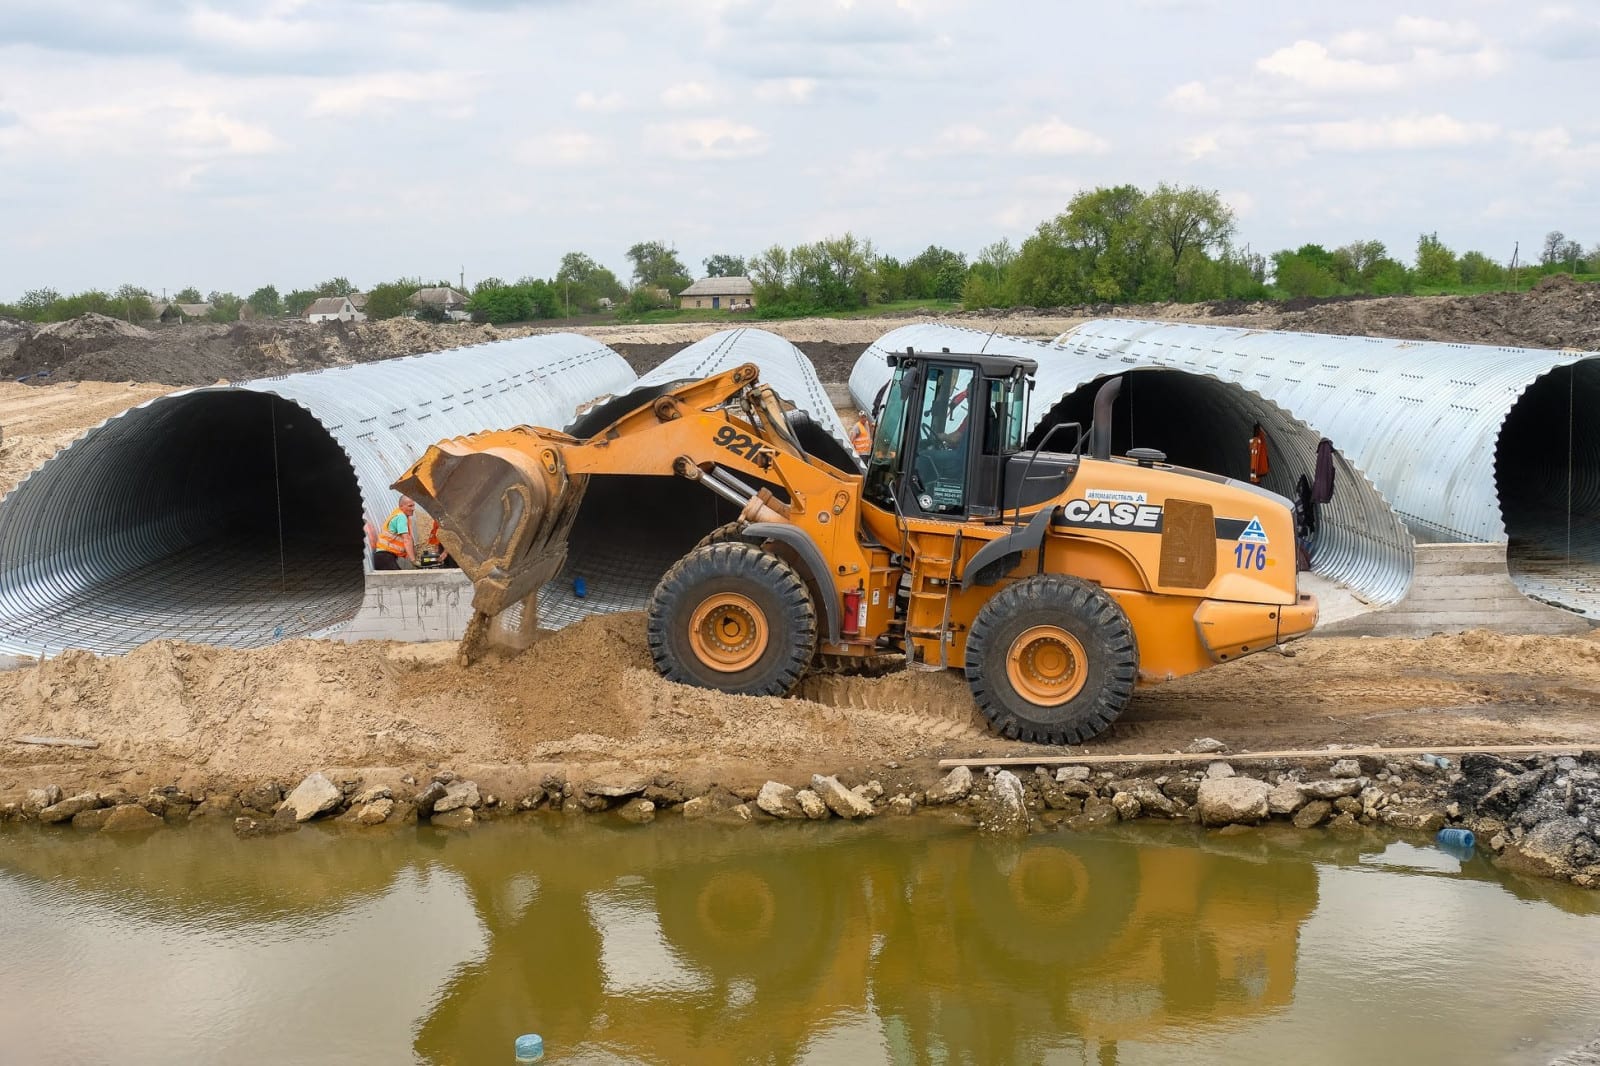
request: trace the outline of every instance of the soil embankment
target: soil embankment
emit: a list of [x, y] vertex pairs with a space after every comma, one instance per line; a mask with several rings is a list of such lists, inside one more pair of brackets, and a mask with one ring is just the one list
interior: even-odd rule
[[[898, 673], [877, 678], [814, 675], [794, 699], [736, 697], [668, 683], [653, 671], [640, 615], [596, 617], [550, 635], [520, 657], [459, 666], [452, 646], [294, 641], [251, 652], [157, 642], [118, 659], [71, 652], [36, 667], [0, 675], [0, 786], [31, 785], [35, 766], [62, 765], [86, 776], [137, 771], [147, 780], [247, 781], [328, 766], [425, 768], [429, 765], [606, 764], [653, 772], [697, 772], [728, 782], [777, 774], [978, 753], [988, 756], [1060, 753], [1060, 749], [1007, 741], [987, 732], [958, 673]], [[1513, 637], [1477, 632], [1425, 640], [1321, 639], [1298, 643], [1290, 655], [1267, 652], [1143, 692], [1113, 730], [1093, 745], [1093, 754], [1176, 751], [1200, 735], [1219, 737], [1238, 750], [1314, 748], [1332, 744], [1384, 745], [1562, 743], [1600, 744], [1600, 637]], [[80, 737], [100, 743], [88, 752], [10, 743], [20, 735]]]

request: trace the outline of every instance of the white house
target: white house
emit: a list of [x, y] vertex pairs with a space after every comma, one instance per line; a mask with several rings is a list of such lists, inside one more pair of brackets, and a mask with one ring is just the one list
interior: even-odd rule
[[367, 316], [356, 308], [348, 296], [342, 297], [325, 297], [315, 300], [309, 307], [306, 314], [307, 320], [311, 322], [342, 321], [352, 322], [365, 321]]
[[723, 310], [747, 310], [754, 307], [753, 284], [748, 277], [738, 276], [734, 277], [708, 277], [695, 282], [678, 294], [679, 308], [705, 308]]

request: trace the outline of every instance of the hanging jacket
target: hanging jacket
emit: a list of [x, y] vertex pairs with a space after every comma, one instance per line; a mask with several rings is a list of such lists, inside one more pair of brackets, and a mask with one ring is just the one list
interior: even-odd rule
[[1313, 489], [1313, 499], [1320, 504], [1327, 504], [1331, 499], [1334, 491], [1335, 471], [1333, 460], [1333, 447], [1330, 440], [1324, 438], [1318, 441]]

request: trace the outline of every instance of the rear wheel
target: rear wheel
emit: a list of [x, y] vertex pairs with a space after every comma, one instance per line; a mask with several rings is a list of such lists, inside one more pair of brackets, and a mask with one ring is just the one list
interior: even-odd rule
[[665, 574], [655, 589], [648, 610], [648, 641], [657, 670], [670, 680], [736, 694], [784, 695], [791, 691], [811, 660], [816, 647], [816, 614], [810, 595], [795, 569], [778, 557], [749, 544], [723, 542], [694, 549]]
[[1131, 698], [1137, 673], [1137, 647], [1130, 622], [1115, 601], [1098, 586], [1072, 577], [1046, 574], [1013, 583], [992, 597], [975, 619], [966, 647], [965, 672], [975, 700], [994, 729], [1012, 739], [1047, 743], [1082, 743], [1100, 734], [1120, 716]]

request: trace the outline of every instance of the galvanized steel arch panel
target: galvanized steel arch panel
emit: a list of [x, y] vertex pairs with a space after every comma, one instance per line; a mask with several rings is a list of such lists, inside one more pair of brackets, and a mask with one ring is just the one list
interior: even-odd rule
[[[635, 375], [618, 354], [586, 337], [555, 334], [210, 388], [179, 391], [132, 408], [90, 430], [42, 465], [0, 501], [0, 651], [35, 655], [75, 647], [113, 654], [162, 637], [247, 648], [335, 628], [360, 608], [366, 560], [360, 519], [381, 523], [397, 501], [390, 484], [427, 446], [445, 437], [526, 423], [563, 426], [583, 402], [630, 387]], [[272, 511], [243, 513], [268, 491], [283, 492], [286, 484], [298, 491], [283, 517], [290, 539], [303, 532], [311, 539], [286, 558], [260, 544]], [[260, 454], [269, 433], [271, 452]]]
[[805, 410], [812, 420], [849, 452], [851, 447], [848, 433], [830, 400], [813, 363], [800, 349], [788, 340], [768, 331], [751, 328], [736, 328], [718, 332], [688, 346], [639, 378], [638, 387], [661, 385], [677, 381], [694, 380], [720, 373], [747, 362], [755, 362], [761, 369], [761, 381], [772, 386], [782, 398]]
[[[1101, 380], [1130, 371], [1174, 369], [1194, 379], [1187, 389], [1195, 404], [1207, 411], [1207, 425], [1244, 419], [1245, 429], [1236, 435], [1242, 453], [1250, 422], [1259, 421], [1289, 454], [1295, 470], [1313, 470], [1316, 443], [1320, 435], [1281, 402], [1219, 372], [1201, 359], [1177, 368], [1142, 362], [1139, 355], [1112, 347], [1051, 345], [959, 326], [923, 323], [892, 330], [864, 351], [852, 371], [849, 388], [858, 405], [868, 406], [888, 377], [887, 354], [904, 350], [1001, 353], [1035, 359], [1039, 364], [1030, 412], [1030, 433], [1035, 435], [1045, 420], [1059, 420], [1067, 403]], [[1409, 587], [1413, 566], [1412, 539], [1388, 502], [1351, 457], [1335, 451], [1340, 491], [1323, 509], [1314, 562], [1314, 571], [1351, 586], [1375, 604], [1397, 603]]]
[[1211, 374], [1241, 384], [1275, 401], [1330, 439], [1368, 475], [1423, 540], [1496, 541], [1507, 539], [1495, 479], [1497, 445], [1503, 424], [1519, 400], [1534, 383], [1556, 369], [1591, 359], [1594, 355], [1516, 348], [1253, 330], [1186, 323], [1095, 320], [1063, 333], [1051, 346], [1081, 354], [1095, 354]]

